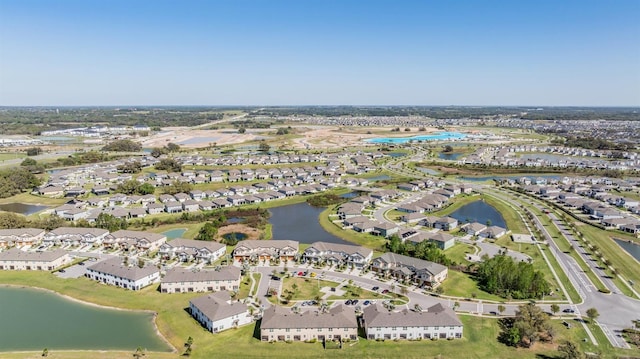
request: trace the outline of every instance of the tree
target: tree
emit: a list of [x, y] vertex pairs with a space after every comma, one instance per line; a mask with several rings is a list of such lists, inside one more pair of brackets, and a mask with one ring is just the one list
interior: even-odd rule
[[175, 160], [171, 158], [165, 158], [160, 160], [154, 167], [158, 170], [165, 170], [171, 172], [181, 172], [182, 170], [182, 165], [178, 162]]
[[507, 308], [503, 305], [502, 304], [498, 305], [497, 309], [500, 314], [502, 314], [506, 309]]
[[152, 194], [155, 192], [155, 188], [152, 184], [148, 183], [143, 183], [145, 184], [141, 184], [137, 189], [138, 194], [143, 195]]
[[13, 229], [22, 228], [26, 227], [28, 222], [24, 216], [15, 213], [9, 212], [0, 212], [0, 229]]
[[246, 131], [247, 130], [243, 127], [241, 127], [238, 129], [238, 133], [240, 134], [244, 134]]
[[124, 139], [120, 140], [116, 140], [106, 145], [102, 148], [102, 151], [123, 152], [138, 152], [142, 150], [142, 146], [140, 144], [128, 139]]
[[20, 166], [26, 167], [29, 166], [35, 166], [37, 165], [37, 161], [34, 159], [30, 158], [26, 158], [21, 162]]
[[169, 152], [176, 152], [180, 151], [180, 146], [174, 143], [168, 143], [166, 146], [166, 150]]
[[576, 344], [570, 341], [563, 341], [558, 347], [558, 351], [563, 355], [561, 356], [565, 359], [581, 359], [585, 357], [583, 355]]
[[552, 304], [550, 308], [553, 314], [556, 315], [560, 310], [560, 309], [559, 305], [555, 304]]
[[[531, 303], [520, 305], [512, 321], [504, 322], [509, 324], [503, 327], [503, 331], [500, 336], [502, 341], [510, 345], [520, 345], [525, 347], [529, 347], [539, 340], [552, 340], [554, 335], [552, 326], [549, 321], [549, 316], [541, 310], [541, 308]], [[519, 341], [514, 341], [519, 338]]]
[[133, 356], [136, 358], [140, 358], [145, 356], [147, 354], [143, 351], [145, 350], [141, 347], [138, 347], [134, 353]]
[[144, 268], [145, 264], [145, 262], [142, 258], [138, 258], [138, 261], [137, 266], [140, 268]]
[[270, 145], [265, 142], [261, 142], [259, 146], [259, 151], [264, 152], [269, 152], [270, 150]]
[[48, 357], [49, 353], [48, 348], [44, 348], [42, 354], [43, 357]]
[[453, 152], [453, 147], [451, 145], [447, 145], [443, 147], [443, 152], [448, 153]]
[[166, 154], [166, 149], [164, 148], [156, 147], [154, 148], [153, 148], [150, 154], [155, 158], [157, 158], [164, 154]]
[[587, 315], [589, 319], [593, 322], [599, 317], [599, 313], [596, 308], [589, 308], [586, 312]]
[[137, 193], [140, 186], [140, 183], [136, 180], [127, 180], [119, 185], [116, 189], [116, 192], [124, 194], [131, 195]]
[[443, 294], [444, 292], [444, 288], [442, 286], [438, 286], [435, 290], [435, 292], [439, 295]]
[[29, 148], [26, 150], [27, 156], [34, 156], [39, 155], [42, 153], [42, 149], [39, 147], [31, 147], [33, 148]]
[[140, 162], [138, 161], [128, 161], [123, 164], [117, 167], [117, 170], [123, 173], [129, 173], [133, 174], [134, 173], [138, 173], [142, 170], [142, 166]]
[[280, 129], [279, 127], [276, 133], [276, 135], [285, 135], [289, 133], [288, 129], [286, 128], [281, 127]]
[[100, 213], [97, 218], [95, 222], [96, 228], [100, 228], [108, 230], [110, 232], [114, 232], [121, 229], [126, 229], [128, 226], [126, 219], [117, 218], [110, 214], [106, 213]]
[[204, 224], [204, 226], [200, 228], [198, 235], [193, 239], [197, 240], [208, 241], [212, 241], [214, 240], [217, 233], [218, 228], [212, 223], [208, 222]]
[[193, 344], [194, 340], [190, 335], [185, 343], [185, 347], [191, 347]]
[[186, 193], [190, 192], [193, 188], [192, 184], [186, 182], [174, 181], [172, 184], [164, 188], [164, 193], [173, 195], [179, 193]]

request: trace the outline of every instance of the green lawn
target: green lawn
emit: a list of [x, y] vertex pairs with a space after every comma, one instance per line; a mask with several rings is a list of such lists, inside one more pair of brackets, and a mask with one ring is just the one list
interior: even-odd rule
[[507, 301], [503, 298], [486, 292], [479, 288], [477, 282], [468, 275], [464, 273], [454, 270], [449, 270], [447, 279], [443, 282], [441, 286], [444, 290], [444, 295], [445, 295], [463, 298], [472, 298], [471, 294], [475, 293], [477, 299], [500, 301]]
[[[319, 288], [330, 287], [332, 288], [338, 286], [338, 283], [314, 278], [307, 278], [291, 277], [289, 278], [284, 278], [283, 281], [282, 292], [283, 296], [288, 291], [292, 291], [296, 294], [292, 295], [292, 300], [310, 300], [323, 295]], [[297, 285], [297, 288], [294, 292], [293, 285]]]
[[319, 224], [328, 232], [347, 241], [376, 250], [380, 250], [384, 251], [386, 240], [382, 237], [369, 234], [364, 234], [356, 232], [352, 230], [344, 230], [336, 224], [332, 223], [328, 216], [330, 214], [334, 214], [334, 210], [331, 206], [319, 214]]
[[29, 193], [22, 193], [14, 196], [9, 197], [0, 199], [0, 203], [13, 203], [13, 202], [29, 204], [36, 204], [40, 205], [57, 206], [63, 204], [68, 201], [68, 199], [62, 198], [51, 198], [43, 196], [39, 196], [33, 195]]
[[454, 246], [450, 248], [445, 251], [446, 256], [457, 263], [462, 264], [466, 264], [471, 263], [466, 259], [466, 255], [475, 253], [474, 246], [465, 243], [457, 242]]
[[[174, 229], [187, 229], [181, 236], [181, 238], [189, 239], [193, 239], [198, 233], [201, 226], [205, 223], [175, 223], [177, 224], [159, 225], [161, 226], [146, 229], [147, 231], [155, 233], [162, 233]], [[131, 227], [128, 229], [139, 229], [135, 228]]]

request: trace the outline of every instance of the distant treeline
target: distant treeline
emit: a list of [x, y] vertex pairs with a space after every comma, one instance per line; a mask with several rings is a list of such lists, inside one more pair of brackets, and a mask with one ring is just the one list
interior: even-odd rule
[[155, 129], [165, 126], [193, 126], [224, 118], [224, 110], [216, 108], [191, 108], [187, 107], [158, 109], [154, 108], [103, 108], [99, 107], [91, 108], [47, 108], [5, 107], [0, 109], [0, 134], [25, 134], [36, 135], [43, 131], [55, 130], [68, 128], [98, 126], [102, 125], [111, 126], [124, 126], [145, 125]]
[[438, 106], [328, 106], [311, 106], [309, 107], [268, 107], [252, 113], [257, 116], [292, 116], [297, 115], [308, 116], [423, 116], [438, 119], [475, 118], [516, 115], [520, 118], [530, 120], [640, 120], [640, 108], [621, 108], [607, 107], [601, 108], [591, 107], [587, 108], [581, 107], [551, 107], [547, 108], [523, 107], [478, 107]]

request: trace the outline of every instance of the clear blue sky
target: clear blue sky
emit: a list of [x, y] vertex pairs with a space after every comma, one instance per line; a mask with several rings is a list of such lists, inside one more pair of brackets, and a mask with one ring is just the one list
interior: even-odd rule
[[640, 0], [431, 1], [317, 0], [226, 0], [214, 1], [0, 0], [0, 105], [351, 105], [554, 105], [611, 106], [640, 105]]

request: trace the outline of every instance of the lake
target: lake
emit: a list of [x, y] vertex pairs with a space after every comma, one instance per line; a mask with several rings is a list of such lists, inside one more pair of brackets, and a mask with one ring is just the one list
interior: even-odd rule
[[374, 143], [406, 143], [410, 141], [430, 141], [453, 140], [462, 139], [466, 137], [466, 135], [458, 132], [441, 132], [428, 135], [423, 135], [408, 137], [393, 137], [373, 138], [365, 140], [365, 142]]
[[305, 202], [297, 204], [282, 206], [269, 209], [271, 216], [269, 220], [272, 226], [273, 239], [282, 240], [294, 240], [299, 242], [308, 244], [320, 241], [341, 244], [353, 244], [331, 234], [325, 231], [319, 223], [318, 219], [321, 212], [326, 209], [323, 207], [313, 207]]
[[618, 245], [619, 245], [627, 252], [638, 261], [640, 262], [640, 245], [617, 239], [614, 239]]
[[0, 210], [3, 211], [18, 213], [25, 215], [33, 214], [48, 208], [48, 206], [36, 205], [20, 203], [7, 203], [5, 204], [0, 204]]
[[14, 351], [41, 350], [46, 347], [50, 350], [125, 350], [133, 352], [139, 346], [152, 351], [170, 351], [169, 346], [157, 335], [152, 320], [154, 314], [102, 308], [70, 300], [54, 293], [36, 289], [28, 288], [0, 287], [0, 297], [2, 301], [0, 308], [0, 351]]
[[477, 222], [486, 225], [488, 220], [491, 221], [491, 225], [495, 225], [504, 228], [508, 228], [505, 221], [500, 212], [490, 205], [483, 201], [479, 200], [468, 204], [461, 207], [449, 215], [450, 216], [456, 219], [462, 224], [468, 222]]
[[450, 161], [456, 160], [461, 156], [464, 154], [460, 153], [447, 153], [441, 152], [439, 153], [438, 154], [438, 158], [446, 160], [452, 160]]
[[167, 240], [169, 240], [177, 238], [181, 238], [181, 237], [186, 231], [186, 229], [184, 228], [175, 228], [177, 229], [172, 229], [164, 232], [161, 234], [164, 234], [167, 238]]

